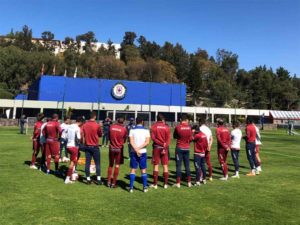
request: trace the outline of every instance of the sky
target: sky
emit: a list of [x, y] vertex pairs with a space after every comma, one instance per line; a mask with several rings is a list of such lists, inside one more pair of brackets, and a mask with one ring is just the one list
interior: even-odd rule
[[288, 70], [292, 76], [296, 73], [300, 77], [300, 0], [150, 0], [37, 0], [0, 0], [0, 35], [6, 34], [12, 30], [19, 31], [26, 23], [33, 31], [34, 37], [40, 37], [43, 31], [52, 31], [55, 35], [55, 39], [63, 39], [67, 36], [75, 37], [88, 31], [94, 31], [99, 42], [105, 42], [110, 38], [113, 42], [120, 43], [126, 31], [134, 31], [138, 36], [143, 35], [150, 41], [154, 41], [162, 45], [166, 41], [173, 43], [180, 43], [189, 53], [193, 53], [199, 48], [207, 50], [210, 55], [215, 56], [218, 48], [231, 51], [239, 56], [240, 68], [250, 70], [262, 64], [275, 69], [281, 66]]

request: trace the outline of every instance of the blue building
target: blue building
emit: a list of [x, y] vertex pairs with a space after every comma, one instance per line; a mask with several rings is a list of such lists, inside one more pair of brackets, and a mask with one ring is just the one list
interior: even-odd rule
[[55, 76], [43, 75], [35, 82], [34, 82], [30, 88], [27, 100], [32, 100], [66, 102], [112, 103], [123, 104], [162, 105], [169, 106], [186, 106], [186, 86], [183, 84], [172, 84], [148, 82], [131, 81], [121, 80], [96, 79], [92, 78], [75, 78], [60, 76]]

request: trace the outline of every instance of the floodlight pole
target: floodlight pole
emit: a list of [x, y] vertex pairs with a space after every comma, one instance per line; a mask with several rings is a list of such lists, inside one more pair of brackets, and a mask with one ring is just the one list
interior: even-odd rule
[[97, 120], [99, 123], [100, 115], [100, 108], [101, 94], [101, 79], [99, 79], [99, 83], [98, 96], [98, 103], [97, 116]]
[[65, 91], [66, 87], [66, 77], [64, 77], [64, 88], [63, 92], [62, 105], [62, 115], [61, 119], [63, 120], [64, 116], [64, 109], [65, 95], [66, 89]]

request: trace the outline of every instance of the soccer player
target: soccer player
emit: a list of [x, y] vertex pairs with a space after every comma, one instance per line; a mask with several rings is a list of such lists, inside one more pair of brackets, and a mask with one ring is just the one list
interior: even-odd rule
[[258, 165], [255, 155], [255, 148], [256, 134], [256, 130], [255, 126], [251, 117], [247, 117], [246, 122], [246, 136], [244, 137], [246, 141], [246, 151], [247, 157], [250, 165], [251, 171], [246, 175], [249, 176], [254, 176], [257, 174], [259, 174], [259, 171], [255, 169], [259, 166]]
[[99, 137], [102, 137], [102, 131], [101, 127], [96, 121], [97, 114], [96, 112], [92, 112], [90, 116], [90, 120], [87, 121], [83, 126], [83, 139], [85, 147], [86, 162], [85, 166], [85, 170], [87, 182], [87, 184], [91, 184], [92, 182], [90, 176], [90, 168], [91, 160], [93, 157], [95, 164], [96, 168], [97, 180], [97, 184], [100, 185], [102, 184], [101, 178], [100, 157], [99, 141]]
[[205, 158], [209, 173], [209, 180], [212, 181], [213, 179], [213, 168], [211, 162], [211, 153], [210, 155], [211, 147], [213, 142], [213, 138], [212, 133], [210, 129], [206, 124], [207, 120], [203, 118], [199, 120], [200, 130], [203, 133], [207, 136], [208, 146], [207, 151], [205, 153]]
[[40, 167], [40, 171], [44, 170], [46, 167], [46, 146], [45, 148], [46, 143], [46, 139], [44, 135], [44, 131], [43, 133], [45, 127], [47, 123], [48, 122], [52, 119], [48, 117], [48, 118], [45, 119], [41, 127], [40, 134], [40, 143], [42, 151], [41, 163]]
[[109, 133], [110, 127], [112, 123], [110, 118], [108, 117], [104, 120], [103, 125], [103, 130], [102, 145], [104, 147], [108, 147]]
[[37, 121], [34, 126], [34, 129], [32, 138], [33, 144], [33, 148], [32, 159], [30, 168], [33, 169], [39, 169], [35, 166], [36, 158], [41, 148], [40, 139], [41, 127], [43, 123], [43, 120], [44, 116], [41, 112], [37, 117]]
[[168, 168], [168, 163], [169, 159], [168, 154], [168, 148], [170, 144], [170, 130], [169, 126], [166, 125], [164, 121], [165, 119], [163, 115], [160, 113], [157, 117], [157, 122], [152, 125], [151, 130], [151, 136], [153, 143], [153, 148], [152, 161], [154, 166], [153, 171], [153, 184], [154, 185], [150, 186], [157, 190], [158, 177], [159, 169], [159, 164], [160, 160], [163, 166], [164, 184], [164, 186], [165, 190], [168, 186], [168, 179], [169, 175]]
[[256, 131], [256, 136], [255, 145], [256, 143], [255, 152], [256, 160], [258, 165], [256, 169], [257, 169], [258, 172], [261, 172], [262, 171], [261, 166], [261, 161], [259, 153], [260, 155], [260, 146], [262, 145], [260, 132], [258, 127], [256, 126], [255, 125]]
[[131, 147], [130, 158], [130, 169], [131, 167], [130, 176], [130, 185], [129, 192], [133, 192], [136, 170], [139, 167], [141, 171], [142, 180], [143, 184], [143, 192], [147, 192], [148, 191], [147, 186], [147, 175], [146, 171], [147, 165], [147, 150], [146, 148], [150, 141], [150, 134], [149, 130], [144, 127], [143, 124], [143, 119], [137, 116], [136, 121], [136, 126], [130, 130], [129, 136], [130, 140]]
[[[194, 163], [196, 174], [196, 181], [195, 186], [200, 186], [202, 181], [204, 185], [205, 183], [206, 185], [206, 177], [205, 158], [205, 152], [207, 151], [208, 145], [207, 136], [201, 131], [200, 130], [198, 126], [196, 126], [193, 140], [194, 140]], [[202, 177], [201, 175], [202, 173]]]
[[71, 179], [71, 177], [74, 171], [75, 167], [76, 163], [77, 165], [79, 147], [78, 147], [81, 136], [80, 127], [82, 123], [82, 121], [81, 117], [80, 117], [76, 119], [76, 123], [72, 124], [68, 126], [66, 134], [67, 146], [67, 150], [70, 155], [70, 164], [65, 181], [65, 184], [70, 184], [74, 183]]
[[61, 135], [61, 129], [60, 125], [58, 121], [58, 116], [57, 114], [53, 114], [52, 119], [48, 122], [46, 124], [44, 128], [43, 129], [43, 136], [45, 137], [46, 141], [45, 147], [46, 153], [47, 175], [48, 174], [50, 174], [51, 161], [51, 157], [54, 156], [55, 168], [55, 174], [58, 174], [59, 156], [59, 147], [60, 149], [59, 143], [59, 139]]
[[218, 119], [217, 122], [216, 137], [217, 135], [217, 145], [218, 151], [217, 149], [218, 155], [218, 159], [223, 171], [223, 177], [219, 179], [223, 181], [227, 181], [228, 179], [228, 168], [226, 160], [227, 160], [227, 156], [229, 149], [230, 151], [231, 141], [230, 133], [229, 129], [224, 126], [224, 122], [223, 119]]
[[[120, 117], [117, 119], [117, 123], [110, 126], [109, 135], [110, 144], [109, 149], [109, 164], [107, 172], [107, 186], [113, 188], [117, 187], [116, 186], [119, 170], [120, 165], [124, 163], [123, 152], [123, 146], [126, 141], [127, 137], [127, 131], [124, 125], [124, 117]], [[113, 172], [113, 176], [112, 178], [112, 172]], [[113, 166], [114, 168], [114, 172], [113, 170]]]
[[192, 187], [191, 181], [190, 170], [189, 157], [190, 147], [190, 143], [192, 140], [192, 131], [188, 121], [189, 121], [187, 116], [186, 115], [182, 115], [181, 119], [181, 123], [178, 125], [176, 127], [173, 134], [174, 139], [177, 139], [175, 154], [176, 162], [176, 183], [177, 184], [173, 185], [180, 189], [182, 171], [181, 170], [182, 160], [184, 163], [187, 179], [188, 187]]
[[[134, 118], [130, 118], [128, 125], [126, 127], [128, 135], [129, 134], [131, 129], [135, 127]], [[130, 154], [132, 150], [132, 148], [130, 144], [130, 139], [128, 136], [128, 158], [130, 161]]]
[[[62, 136], [61, 134], [60, 145], [60, 162], [64, 162], [68, 161], [67, 144], [67, 131], [70, 124], [70, 117], [66, 116], [64, 119], [64, 123], [61, 124]], [[65, 156], [63, 158], [62, 155], [63, 150], [65, 152]]]
[[240, 178], [239, 175], [239, 159], [240, 145], [242, 136], [242, 132], [239, 128], [239, 123], [238, 121], [234, 121], [232, 125], [233, 129], [231, 132], [231, 153], [232, 159], [234, 163], [235, 170], [235, 174], [232, 176], [230, 177], [235, 178]]

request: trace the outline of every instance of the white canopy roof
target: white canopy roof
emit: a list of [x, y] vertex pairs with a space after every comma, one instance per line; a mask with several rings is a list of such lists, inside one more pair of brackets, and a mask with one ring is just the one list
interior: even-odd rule
[[300, 111], [272, 111], [274, 110], [270, 111], [270, 113], [274, 119], [291, 120], [300, 120]]

